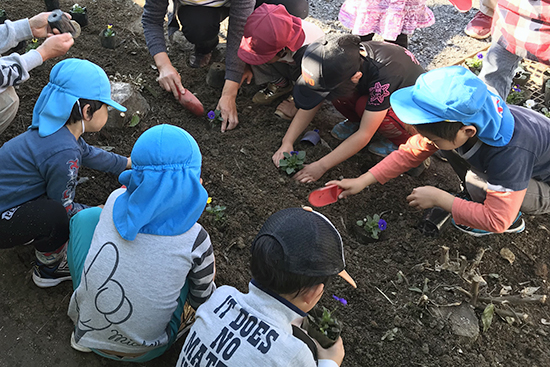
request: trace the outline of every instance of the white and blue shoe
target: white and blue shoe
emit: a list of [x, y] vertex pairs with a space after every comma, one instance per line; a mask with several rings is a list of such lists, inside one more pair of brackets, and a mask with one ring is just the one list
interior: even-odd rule
[[[469, 234], [473, 236], [478, 237], [494, 234], [498, 234], [499, 233], [482, 230], [470, 227], [464, 225], [460, 225], [455, 223], [454, 219], [452, 219], [452, 223], [455, 227], [461, 231]], [[518, 215], [512, 225], [506, 230], [501, 233], [518, 233], [522, 232], [525, 228], [525, 223], [522, 217], [521, 219], [522, 213], [519, 211]]]

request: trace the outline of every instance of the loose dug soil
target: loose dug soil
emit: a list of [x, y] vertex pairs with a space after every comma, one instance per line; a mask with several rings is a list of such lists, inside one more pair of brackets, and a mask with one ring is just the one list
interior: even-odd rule
[[[487, 250], [478, 269], [488, 283], [479, 293], [497, 297], [504, 284], [512, 287], [511, 294], [518, 294], [524, 287], [539, 287], [537, 294], [547, 294], [547, 265], [550, 258], [548, 216], [526, 217], [526, 230], [520, 234], [473, 238], [449, 226], [438, 239], [425, 237], [415, 228], [422, 214], [408, 207], [405, 198], [416, 186], [431, 185], [457, 193], [460, 184], [447, 164], [432, 158], [432, 166], [417, 179], [404, 175], [383, 186], [376, 185], [353, 197], [318, 210], [333, 221], [343, 236], [348, 271], [356, 280], [359, 289], [353, 289], [338, 278], [329, 285], [320, 303], [333, 310], [337, 302], [331, 298], [332, 294], [348, 299], [348, 307], [340, 306], [337, 313], [344, 326], [342, 334], [346, 350], [343, 366], [550, 366], [549, 339], [550, 327], [542, 323], [540, 319], [550, 320], [547, 305], [527, 304], [512, 306], [515, 311], [530, 315], [525, 324], [508, 323], [496, 315], [490, 328], [475, 340], [458, 339], [447, 322], [437, 317], [434, 307], [467, 301], [465, 296], [452, 288], [457, 285], [469, 290], [469, 285], [453, 272], [436, 268], [441, 246], [449, 246], [451, 261], [462, 255], [471, 262], [480, 248]], [[127, 80], [142, 80], [143, 94], [151, 106], [151, 111], [136, 127], [84, 135], [87, 143], [113, 147], [118, 154], [129, 155], [133, 144], [143, 131], [156, 124], [167, 123], [183, 127], [196, 138], [202, 150], [204, 184], [215, 204], [227, 206], [225, 223], [217, 223], [206, 213], [199, 220], [211, 235], [217, 262], [217, 285], [228, 284], [246, 292], [248, 280], [249, 245], [262, 224], [270, 214], [287, 207], [306, 205], [308, 193], [330, 179], [359, 176], [379, 160], [365, 150], [330, 171], [317, 183], [306, 185], [297, 183], [273, 166], [271, 156], [278, 147], [288, 125], [273, 115], [274, 108], [251, 105], [251, 97], [259, 88], [246, 86], [237, 100], [240, 122], [238, 129], [222, 134], [204, 118], [197, 118], [186, 111], [158, 85], [152, 59], [148, 53], [139, 24], [141, 8], [131, 2], [119, 0], [105, 1], [98, 0], [87, 2], [90, 22], [67, 56], [87, 59], [103, 67], [108, 75]], [[31, 281], [32, 248], [22, 247], [0, 252], [0, 366], [113, 366], [126, 364], [71, 350], [69, 342], [72, 324], [65, 314], [72, 289], [69, 281], [49, 290], [38, 289]], [[31, 79], [20, 86], [18, 91], [21, 101], [18, 117], [0, 139], [0, 144], [23, 132], [31, 122], [32, 108], [41, 90], [47, 82], [50, 69], [58, 60], [52, 60], [31, 72]], [[172, 61], [181, 74], [185, 85], [201, 99], [207, 111], [216, 107], [219, 92], [205, 85], [206, 70], [190, 69], [186, 63], [189, 52], [174, 46], [170, 51]], [[120, 186], [116, 177], [82, 168], [80, 175], [90, 179], [78, 186], [76, 201], [90, 205], [103, 204], [110, 192]], [[342, 118], [327, 104], [312, 122], [311, 128], [318, 128], [324, 143], [313, 146], [298, 144], [294, 148], [307, 150], [307, 163], [316, 160], [339, 144], [330, 135], [330, 128]], [[358, 242], [350, 228], [356, 220], [375, 213], [382, 213], [389, 226], [381, 241], [365, 245]], [[0, 1], [12, 20], [31, 16], [45, 9], [41, 0]], [[121, 44], [115, 50], [103, 49], [97, 35], [109, 23], [113, 23]], [[143, 366], [174, 366], [182, 345], [181, 340], [165, 354]], [[498, 254], [506, 246], [517, 256], [512, 265]], [[67, 11], [73, 3], [61, 0], [61, 7]], [[430, 41], [416, 36], [417, 45]], [[220, 61], [224, 55], [221, 49], [214, 61]], [[496, 306], [508, 310], [509, 306]]]

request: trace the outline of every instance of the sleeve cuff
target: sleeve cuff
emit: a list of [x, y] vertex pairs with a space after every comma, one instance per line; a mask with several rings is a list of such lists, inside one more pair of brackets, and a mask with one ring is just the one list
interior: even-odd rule
[[28, 19], [19, 19], [21, 20], [14, 21], [12, 22], [15, 32], [17, 42], [30, 39], [34, 37], [33, 36], [29, 21]]
[[338, 365], [335, 361], [328, 359], [322, 359], [318, 361], [318, 367], [339, 367]]
[[26, 70], [29, 71], [38, 66], [42, 65], [43, 61], [41, 54], [36, 50], [32, 50], [28, 52], [21, 56], [23, 61], [26, 65]]

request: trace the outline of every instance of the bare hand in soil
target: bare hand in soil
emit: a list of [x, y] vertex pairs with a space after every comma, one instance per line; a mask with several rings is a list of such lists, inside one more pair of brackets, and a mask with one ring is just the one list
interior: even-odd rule
[[65, 55], [74, 43], [74, 39], [70, 33], [63, 33], [65, 34], [53, 35], [47, 38], [36, 50], [41, 54], [43, 61], [56, 57], [60, 56]]
[[318, 359], [329, 359], [335, 361], [339, 367], [342, 363], [345, 353], [344, 347], [343, 345], [343, 341], [341, 337], [339, 337], [335, 344], [329, 348], [325, 349], [320, 346], [317, 341], [315, 341], [318, 351]]
[[283, 144], [274, 154], [272, 157], [272, 161], [278, 169], [279, 167], [280, 160], [284, 158], [284, 157], [283, 153], [286, 152], [290, 154], [291, 151], [293, 151], [293, 147], [294, 146], [290, 145]]
[[226, 80], [223, 87], [222, 94], [218, 102], [216, 109], [221, 111], [221, 116], [223, 120], [221, 124], [221, 132], [234, 129], [239, 123], [237, 110], [236, 103], [236, 99], [240, 85], [239, 83], [230, 80]]
[[246, 81], [247, 84], [250, 84], [252, 80], [253, 76], [253, 73], [251, 69], [250, 65], [246, 64], [245, 67], [241, 80], [240, 85], [238, 86], [240, 86]]
[[308, 183], [316, 181], [327, 171], [318, 161], [305, 166], [305, 167], [296, 174], [293, 178], [298, 181], [302, 183]]

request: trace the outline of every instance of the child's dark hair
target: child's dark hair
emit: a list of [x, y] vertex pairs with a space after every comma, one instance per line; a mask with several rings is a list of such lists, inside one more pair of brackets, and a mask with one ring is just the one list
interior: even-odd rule
[[442, 121], [441, 122], [421, 124], [414, 125], [417, 131], [421, 134], [427, 133], [449, 141], [454, 142], [459, 131], [464, 125], [464, 124], [460, 122]]
[[73, 106], [71, 113], [66, 123], [68, 125], [75, 123], [83, 119], [82, 113], [82, 109], [86, 105], [90, 105], [88, 112], [88, 117], [92, 117], [94, 113], [102, 107], [104, 103], [100, 101], [96, 100], [91, 100], [80, 98]]
[[[341, 36], [331, 35], [326, 38], [331, 38], [338, 37], [337, 44], [342, 47], [356, 46], [357, 48], [356, 63], [357, 61], [357, 69], [354, 73], [361, 70], [361, 67], [363, 63], [360, 51], [360, 47], [361, 37], [354, 35], [347, 35]], [[327, 95], [326, 99], [330, 101], [337, 100], [335, 99], [351, 96], [356, 88], [358, 84], [352, 82], [351, 78], [347, 78]]]
[[323, 284], [327, 285], [332, 276], [313, 277], [291, 273], [278, 268], [278, 262], [282, 261], [283, 257], [283, 251], [276, 239], [270, 236], [262, 236], [256, 239], [251, 250], [252, 254], [250, 266], [253, 279], [258, 282], [261, 286], [270, 290], [278, 294], [293, 294], [297, 296], [304, 291], [319, 284]]

